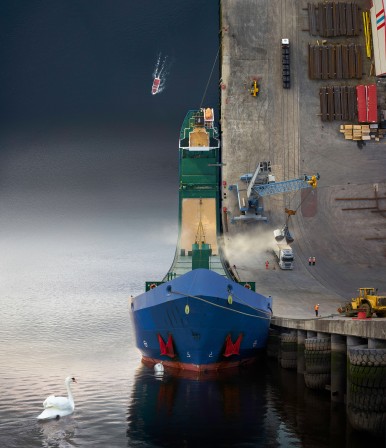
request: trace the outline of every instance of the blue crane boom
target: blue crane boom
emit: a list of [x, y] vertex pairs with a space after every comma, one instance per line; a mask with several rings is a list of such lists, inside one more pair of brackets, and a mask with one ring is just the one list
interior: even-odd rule
[[264, 161], [259, 163], [254, 173], [245, 174], [239, 178], [245, 185], [240, 187], [237, 183], [229, 186], [229, 190], [235, 189], [237, 195], [240, 213], [242, 214], [238, 217], [232, 217], [232, 222], [240, 220], [244, 221], [251, 220], [262, 220], [267, 221], [266, 217], [262, 215], [263, 207], [260, 198], [267, 196], [283, 193], [292, 192], [307, 188], [316, 188], [320, 177], [319, 173], [312, 175], [304, 175], [299, 178], [276, 182], [275, 177], [272, 173], [271, 165], [271, 161]]
[[278, 182], [269, 183], [257, 185], [255, 185], [250, 189], [255, 193], [257, 193], [259, 197], [262, 197], [282, 193], [290, 192], [295, 191], [306, 188], [316, 188], [317, 182], [320, 178], [319, 174], [309, 176], [305, 175], [301, 178]]

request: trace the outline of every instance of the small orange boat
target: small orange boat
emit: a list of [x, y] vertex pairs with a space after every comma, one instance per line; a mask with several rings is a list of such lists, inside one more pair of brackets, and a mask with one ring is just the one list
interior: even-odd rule
[[154, 77], [152, 88], [152, 93], [153, 95], [157, 94], [159, 89], [160, 83], [160, 78], [156, 77], [155, 79]]

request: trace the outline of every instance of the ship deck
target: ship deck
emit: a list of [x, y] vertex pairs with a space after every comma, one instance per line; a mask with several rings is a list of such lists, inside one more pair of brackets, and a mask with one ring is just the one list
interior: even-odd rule
[[219, 251], [217, 239], [216, 212], [216, 202], [215, 198], [184, 198], [182, 202], [180, 233], [174, 261], [170, 271], [174, 275], [179, 276], [189, 272], [192, 268], [192, 244], [196, 241], [198, 226], [201, 220], [204, 231], [204, 235], [200, 238], [204, 238], [206, 243], [211, 245], [212, 253], [209, 260], [209, 268], [219, 274], [225, 276], [226, 274], [219, 255]]
[[[179, 254], [181, 255], [176, 256], [175, 261], [171, 270], [174, 273], [178, 276], [182, 275], [192, 270], [192, 256], [187, 254], [183, 255]], [[213, 271], [221, 275], [226, 276], [221, 260], [220, 256], [216, 255], [210, 257], [209, 264], [210, 262], [209, 268]]]

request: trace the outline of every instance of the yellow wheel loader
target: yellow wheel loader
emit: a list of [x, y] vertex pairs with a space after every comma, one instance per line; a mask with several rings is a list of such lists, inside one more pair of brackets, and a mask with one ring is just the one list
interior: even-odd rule
[[378, 289], [372, 288], [359, 288], [359, 293], [358, 297], [352, 298], [350, 302], [345, 304], [338, 308], [338, 312], [347, 316], [357, 316], [359, 312], [364, 312], [367, 318], [372, 317], [373, 313], [376, 313], [377, 317], [386, 317], [386, 296], [382, 296], [378, 295]]

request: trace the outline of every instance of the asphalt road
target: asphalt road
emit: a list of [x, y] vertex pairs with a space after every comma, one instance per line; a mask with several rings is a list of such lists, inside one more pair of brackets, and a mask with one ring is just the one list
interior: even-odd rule
[[[320, 173], [321, 178], [317, 189], [271, 196], [264, 199], [264, 213], [269, 222], [230, 222], [231, 218], [240, 215], [234, 192], [226, 190], [223, 206], [228, 208], [228, 230], [223, 237], [230, 264], [235, 265], [242, 280], [257, 281], [257, 291], [274, 298], [274, 315], [309, 319], [314, 316], [313, 305], [319, 302], [321, 316], [336, 313], [338, 306], [354, 297], [358, 287], [378, 287], [380, 292], [386, 293], [386, 214], [369, 210], [342, 210], [346, 208], [373, 207], [374, 188], [380, 197], [386, 197], [386, 141], [370, 142], [361, 150], [354, 141], [345, 141], [339, 131], [340, 121], [322, 122], [319, 115], [319, 87], [334, 84], [338, 81], [317, 81], [308, 79], [308, 44], [317, 41], [305, 30], [308, 26], [307, 3], [294, 0], [280, 0], [273, 2], [258, 0], [221, 0], [221, 64], [222, 69], [221, 106], [222, 151], [223, 161], [222, 175], [228, 186], [238, 182], [242, 174], [253, 172], [260, 161], [270, 160], [277, 181], [296, 178], [304, 174]], [[291, 271], [280, 270], [272, 252], [273, 230], [283, 225], [286, 219], [285, 206], [298, 211], [290, 221], [290, 230], [294, 237], [295, 268]], [[291, 54], [291, 89], [283, 89], [281, 77], [281, 37], [290, 38]], [[386, 97], [385, 84], [366, 75], [369, 71], [369, 61], [365, 61], [362, 83], [377, 83], [379, 97]], [[261, 92], [254, 98], [249, 91], [252, 80], [258, 78]], [[360, 198], [370, 198], [365, 201], [337, 201], [336, 198]], [[356, 85], [358, 80], [344, 80], [338, 85]], [[316, 266], [308, 266], [308, 256], [316, 256]], [[386, 209], [386, 200], [378, 200], [378, 209]], [[364, 38], [360, 36], [351, 40], [363, 44]], [[336, 38], [330, 40], [345, 43], [347, 38]], [[269, 269], [264, 266], [268, 259]]]

